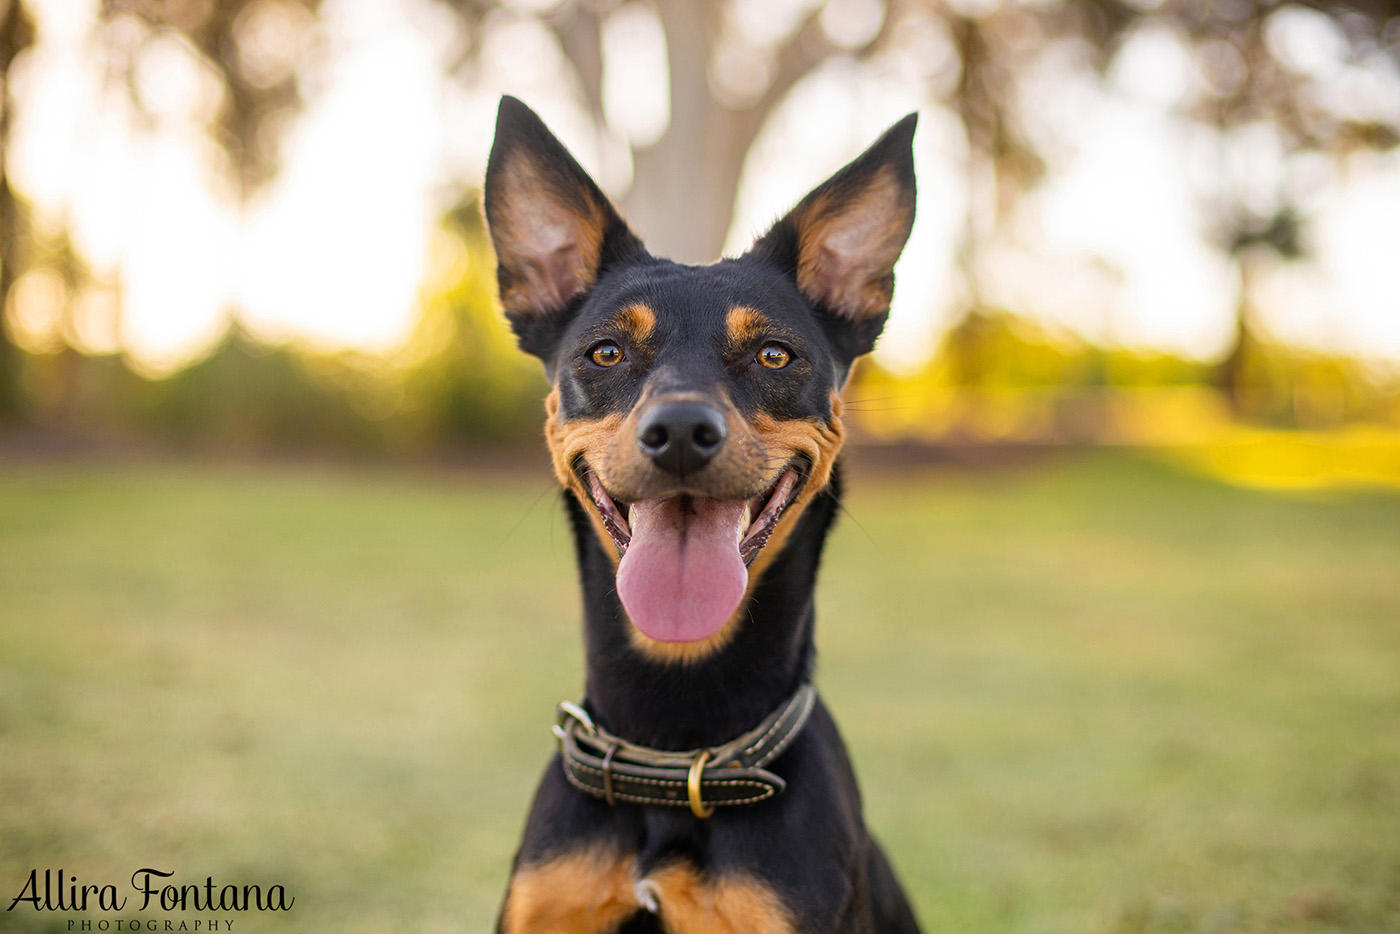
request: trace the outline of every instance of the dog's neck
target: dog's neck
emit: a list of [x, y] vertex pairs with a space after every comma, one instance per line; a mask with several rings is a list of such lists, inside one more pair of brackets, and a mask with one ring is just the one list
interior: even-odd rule
[[603, 549], [590, 518], [573, 496], [566, 494], [580, 571], [584, 605], [587, 703], [603, 726], [633, 742], [665, 749], [685, 749], [722, 744], [753, 727], [810, 677], [813, 660], [814, 584], [823, 545], [836, 511], [839, 479], [834, 471], [830, 487], [813, 497], [786, 542], [747, 597], [734, 632], [722, 647], [694, 661], [661, 661], [638, 650], [616, 593], [615, 564]]

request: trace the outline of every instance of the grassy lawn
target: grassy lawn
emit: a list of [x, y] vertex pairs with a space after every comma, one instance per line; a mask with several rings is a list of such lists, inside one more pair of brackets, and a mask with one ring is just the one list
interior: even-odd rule
[[[1128, 456], [1096, 455], [978, 473], [946, 471], [855, 479], [826, 562], [820, 606], [821, 684], [857, 757], [871, 823], [886, 844], [930, 932], [1400, 932], [1400, 494], [1282, 496], [1236, 490]], [[282, 883], [297, 900], [291, 913], [236, 915], [237, 931], [272, 932], [488, 930], [532, 788], [551, 746], [550, 708], [580, 687], [576, 595], [568, 537], [545, 474], [427, 474], [373, 468], [10, 465], [0, 475], [0, 931], [64, 930], [73, 913], [4, 910], [36, 867], [123, 889], [142, 866], [176, 871], [175, 883]]]

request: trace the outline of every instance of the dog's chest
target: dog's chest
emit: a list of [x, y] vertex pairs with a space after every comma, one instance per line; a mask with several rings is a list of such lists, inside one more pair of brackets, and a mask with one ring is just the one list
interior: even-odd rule
[[707, 934], [740, 930], [757, 934], [789, 934], [794, 930], [789, 913], [773, 889], [745, 873], [703, 873], [686, 853], [695, 851], [694, 835], [684, 829], [685, 821], [672, 821], [668, 812], [648, 811], [646, 845], [638, 852], [622, 852], [591, 846], [520, 868], [511, 882], [502, 927], [504, 934], [543, 930], [585, 934], [642, 934], [653, 931], [674, 934]]

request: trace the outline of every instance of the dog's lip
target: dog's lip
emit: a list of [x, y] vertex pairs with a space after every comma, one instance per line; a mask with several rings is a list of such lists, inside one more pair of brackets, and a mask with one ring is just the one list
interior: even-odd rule
[[616, 500], [606, 491], [596, 473], [590, 469], [585, 472], [586, 482], [591, 496], [606, 529], [616, 545], [620, 554], [625, 551], [631, 539], [631, 525]]
[[778, 479], [768, 491], [749, 501], [748, 514], [754, 517], [741, 538], [739, 545], [740, 554], [746, 565], [750, 565], [767, 542], [776, 526], [795, 496], [805, 477], [794, 464], [789, 464], [780, 474]]
[[[748, 500], [744, 524], [739, 533], [737, 546], [745, 565], [751, 565], [768, 540], [787, 509], [794, 501], [808, 477], [807, 461], [799, 455], [787, 464], [770, 487], [762, 493]], [[615, 497], [606, 489], [597, 473], [581, 461], [577, 468], [606, 530], [616, 546], [620, 556], [625, 553], [631, 540], [631, 504]]]

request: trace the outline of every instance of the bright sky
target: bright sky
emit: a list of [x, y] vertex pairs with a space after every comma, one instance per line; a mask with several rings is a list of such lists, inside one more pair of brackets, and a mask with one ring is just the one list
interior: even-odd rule
[[[567, 95], [562, 61], [527, 17], [497, 12], [485, 25], [483, 81], [473, 94], [443, 79], [440, 65], [454, 34], [449, 20], [424, 1], [325, 0], [321, 67], [309, 83], [310, 107], [287, 136], [283, 173], [241, 216], [198, 125], [217, 101], [218, 83], [185, 49], [172, 41], [144, 62], [139, 81], [161, 116], [156, 127], [138, 131], [123, 90], [105, 85], [89, 36], [98, 0], [37, 0], [41, 44], [16, 71], [15, 184], [52, 224], [68, 223], [80, 250], [99, 271], [121, 280], [125, 312], [116, 336], [100, 327], [100, 296], [78, 306], [95, 310], [78, 337], [94, 350], [124, 345], [153, 370], [169, 369], [198, 353], [222, 332], [232, 307], [261, 335], [327, 347], [390, 348], [405, 337], [414, 319], [432, 230], [457, 179], [479, 179], [489, 146], [497, 94], [509, 91], [530, 102], [605, 186], [619, 192], [630, 180], [626, 154], [600, 140]], [[1052, 178], [1023, 202], [1006, 235], [980, 256], [987, 299], [1093, 337], [1208, 356], [1225, 347], [1237, 291], [1231, 268], [1203, 242], [1199, 179], [1209, 160], [1247, 158], [1262, 148], [1257, 133], [1225, 151], [1170, 111], [1192, 79], [1171, 39], [1148, 33], [1103, 87], [1091, 82], [1037, 82], [1043, 97], [1027, 101], [1033, 130], [1043, 133]], [[805, 80], [773, 117], [750, 155], [730, 242], [733, 251], [910, 109], [922, 110], [916, 149], [920, 189], [919, 222], [899, 268], [896, 308], [880, 353], [894, 365], [918, 362], [959, 303], [954, 253], [968, 197], [961, 130], [948, 112], [921, 104], [914, 93], [939, 52], [937, 35], [865, 66], [837, 60]], [[1314, 259], [1265, 274], [1266, 325], [1290, 341], [1400, 361], [1400, 154], [1353, 158], [1345, 173], [1316, 170], [1307, 207], [1313, 218]], [[667, 118], [657, 82], [612, 80], [608, 111], [636, 138], [656, 133]], [[647, 16], [629, 4], [609, 31], [609, 43], [632, 43], [639, 61], [665, 61]], [[36, 277], [18, 290], [20, 324], [39, 335], [54, 302], [54, 284]]]

